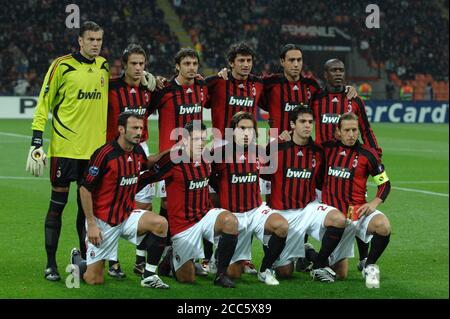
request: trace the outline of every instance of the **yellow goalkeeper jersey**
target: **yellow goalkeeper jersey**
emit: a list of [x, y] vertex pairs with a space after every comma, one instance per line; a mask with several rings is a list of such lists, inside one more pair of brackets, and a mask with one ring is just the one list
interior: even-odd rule
[[97, 57], [91, 61], [85, 58], [79, 52], [57, 58], [51, 65], [45, 77], [32, 123], [32, 130], [44, 131], [49, 112], [52, 114], [51, 124], [52, 124], [51, 140], [48, 152], [48, 156], [72, 158], [77, 159], [89, 159], [95, 150], [104, 144], [106, 140], [107, 110], [109, 67], [106, 60], [102, 57]]

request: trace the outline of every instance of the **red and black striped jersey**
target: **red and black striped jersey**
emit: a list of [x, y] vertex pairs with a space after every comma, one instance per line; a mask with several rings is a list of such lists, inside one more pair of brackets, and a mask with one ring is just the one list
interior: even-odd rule
[[113, 226], [118, 225], [128, 218], [129, 214], [135, 207], [135, 198], [140, 172], [147, 168], [147, 159], [145, 153], [140, 145], [136, 145], [131, 152], [127, 152], [122, 149], [115, 139], [95, 151], [90, 160], [81, 185], [90, 191], [92, 195], [93, 207], [93, 213], [98, 218]]
[[345, 214], [347, 213], [348, 206], [353, 205], [361, 205], [367, 202], [365, 197], [367, 180], [369, 175], [373, 176], [378, 187], [377, 197], [385, 201], [390, 191], [390, 183], [388, 178], [385, 173], [384, 167], [378, 155], [374, 149], [358, 142], [352, 147], [346, 146], [338, 141], [329, 141], [322, 144], [324, 150], [325, 162], [324, 181], [322, 189], [322, 201], [326, 204], [335, 207]]
[[[175, 165], [172, 160], [173, 167], [169, 170], [165, 169], [165, 172], [159, 177], [165, 180], [167, 200], [168, 221], [172, 236], [177, 234], [189, 228], [193, 225], [201, 220], [211, 207], [209, 195], [209, 180], [211, 173], [211, 165], [203, 161], [191, 163], [185, 163], [181, 162]], [[145, 180], [148, 173], [146, 172], [142, 175]]]
[[335, 130], [341, 115], [348, 112], [354, 112], [358, 117], [359, 127], [362, 139], [365, 144], [375, 149], [381, 157], [382, 151], [378, 144], [367, 117], [364, 102], [358, 97], [354, 98], [350, 100], [344, 91], [336, 93], [331, 93], [323, 90], [313, 97], [312, 106], [316, 125], [315, 126], [315, 140], [318, 144], [335, 139]]
[[263, 102], [260, 107], [269, 113], [269, 123], [270, 127], [279, 129], [279, 133], [280, 133], [286, 130], [290, 131], [291, 129], [289, 123], [289, 113], [293, 111], [297, 106], [310, 104], [310, 99], [320, 88], [319, 84], [314, 79], [301, 76], [299, 80], [291, 83], [283, 74], [276, 74], [263, 78], [264, 87]]
[[[191, 85], [179, 85], [174, 77], [162, 90], [156, 92], [151, 102], [151, 106], [157, 108], [159, 115], [159, 148], [160, 152], [169, 149], [181, 139], [181, 131], [179, 135], [174, 129], [183, 128], [189, 122], [195, 120], [202, 120], [202, 116], [203, 108], [206, 102], [208, 94], [208, 90], [204, 81], [197, 80]], [[171, 133], [173, 134], [171, 140]]]
[[111, 141], [117, 138], [118, 134], [118, 122], [119, 114], [125, 111], [132, 111], [144, 117], [144, 128], [141, 140], [141, 142], [148, 140], [148, 118], [153, 112], [150, 106], [151, 97], [152, 93], [141, 86], [131, 86], [126, 83], [123, 76], [109, 81], [108, 104], [107, 127], [107, 142]]
[[216, 191], [219, 195], [220, 207], [236, 213], [248, 211], [260, 206], [262, 203], [260, 192], [259, 180], [260, 170], [265, 161], [265, 149], [256, 145], [245, 148], [240, 147], [233, 143], [229, 143], [221, 147], [214, 149], [214, 158], [221, 158], [221, 160], [215, 160], [212, 163], [212, 172], [213, 184], [216, 185]]
[[225, 139], [225, 128], [230, 128], [233, 115], [240, 111], [244, 111], [252, 113], [256, 117], [256, 112], [263, 90], [263, 85], [262, 80], [258, 77], [251, 75], [245, 80], [234, 79], [230, 71], [228, 74], [228, 80], [225, 80], [218, 76], [214, 76], [206, 78], [206, 83], [208, 87], [209, 99], [206, 107], [211, 108], [212, 126], [220, 131], [222, 135], [222, 139]]
[[280, 210], [296, 209], [300, 209], [305, 207], [316, 198], [316, 188], [321, 189], [323, 178], [323, 149], [310, 138], [308, 144], [302, 146], [296, 144], [292, 141], [275, 141], [271, 143], [278, 143], [278, 150], [275, 158], [276, 163], [270, 162], [270, 165], [276, 165], [277, 168], [274, 174], [270, 174], [271, 188], [270, 207]]

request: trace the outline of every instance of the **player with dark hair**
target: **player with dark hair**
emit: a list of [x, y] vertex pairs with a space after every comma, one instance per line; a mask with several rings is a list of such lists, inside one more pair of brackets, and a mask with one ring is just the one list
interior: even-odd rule
[[[71, 264], [78, 265], [79, 275], [87, 284], [101, 284], [104, 280], [104, 270], [105, 260], [117, 260], [118, 241], [120, 237], [124, 238], [143, 249], [147, 250], [147, 261], [141, 283], [143, 287], [168, 289], [169, 287], [156, 275], [156, 269], [164, 249], [166, 240], [168, 224], [165, 218], [148, 211], [135, 208], [135, 200], [140, 172], [151, 166], [154, 161], [149, 161], [139, 143], [143, 132], [144, 122], [143, 117], [131, 111], [120, 113], [118, 121], [119, 137], [96, 150], [92, 156], [80, 187], [81, 200], [86, 217], [86, 224], [88, 244], [87, 257], [86, 262], [82, 257], [78, 249], [73, 249], [71, 255]], [[155, 181], [170, 168], [170, 153], [160, 154], [158, 164], [160, 169], [156, 173], [152, 170], [147, 179]]]
[[257, 77], [250, 75], [255, 57], [255, 53], [252, 48], [245, 43], [232, 44], [227, 54], [227, 60], [231, 70], [228, 74], [226, 80], [219, 76], [214, 76], [206, 78], [206, 82], [208, 87], [209, 97], [207, 106], [211, 108], [212, 124], [214, 128], [220, 130], [222, 140], [225, 140], [225, 129], [230, 127], [231, 120], [234, 114], [240, 111], [248, 112], [252, 114], [256, 117], [256, 111], [262, 91], [262, 81]]
[[269, 206], [277, 210], [289, 223], [289, 229], [285, 248], [273, 266], [278, 276], [283, 277], [290, 277], [294, 271], [293, 263], [297, 258], [305, 256], [307, 251], [304, 242], [305, 235], [309, 234], [317, 240], [323, 241], [318, 255], [312, 255], [309, 259], [313, 260], [310, 273], [313, 278], [324, 282], [334, 282], [336, 275], [328, 265], [332, 265], [344, 258], [349, 256], [338, 247], [346, 224], [345, 216], [339, 211], [333, 207], [319, 203], [316, 199], [316, 189], [322, 189], [324, 157], [322, 148], [312, 140], [311, 135], [313, 128], [313, 111], [308, 107], [297, 106], [289, 115], [290, 129], [290, 139], [286, 141], [280, 140], [271, 142], [279, 144], [276, 156], [272, 157], [270, 165], [278, 167], [274, 174], [262, 177], [271, 179], [272, 194]]
[[[104, 30], [94, 22], [88, 21], [81, 26], [79, 33], [78, 42], [80, 48], [78, 52], [60, 57], [53, 61], [45, 77], [32, 124], [33, 136], [26, 169], [36, 176], [42, 175], [46, 162], [46, 155], [43, 149], [43, 135], [49, 112], [52, 112], [51, 140], [48, 155], [50, 159], [50, 177], [52, 188], [50, 203], [45, 222], [45, 245], [47, 256], [47, 264], [45, 272], [45, 279], [52, 281], [57, 281], [61, 279], [57, 268], [56, 255], [62, 223], [62, 214], [68, 199], [70, 184], [75, 181], [79, 185], [84, 170], [92, 153], [99, 147], [105, 143], [105, 137], [107, 118], [107, 106], [109, 71], [108, 63], [104, 58], [99, 56], [103, 40]], [[76, 222], [80, 248], [84, 258], [86, 253], [85, 240], [85, 219], [80, 199], [79, 191], [77, 190], [78, 213]]]
[[[150, 154], [147, 143], [148, 137], [148, 117], [154, 112], [150, 107], [150, 103], [152, 96], [151, 89], [155, 89], [156, 82], [149, 88], [143, 85], [143, 80], [147, 75], [147, 81], [154, 78], [151, 73], [144, 74], [144, 70], [146, 62], [146, 55], [145, 50], [139, 45], [135, 44], [131, 44], [123, 51], [122, 58], [122, 63], [124, 72], [122, 76], [111, 80], [109, 84], [108, 107], [107, 136], [107, 142], [117, 139], [118, 133], [117, 121], [120, 114], [125, 111], [132, 111], [139, 115], [143, 116], [144, 126], [140, 144], [148, 158]], [[136, 206], [138, 209], [151, 210], [152, 206], [152, 199], [155, 194], [155, 183], [147, 186], [136, 195]], [[145, 250], [137, 250], [134, 272], [139, 275], [143, 275], [145, 264]], [[110, 260], [108, 274], [113, 277], [120, 278], [125, 277], [125, 274], [121, 269], [119, 261]]]
[[[170, 265], [175, 278], [180, 282], [191, 283], [195, 281], [196, 270], [194, 264], [195, 259], [204, 258], [202, 239], [217, 243], [217, 273], [213, 284], [232, 289], [236, 286], [226, 273], [238, 241], [238, 222], [235, 216], [224, 208], [210, 208], [209, 191], [209, 180], [211, 172], [211, 165], [202, 156], [206, 140], [206, 126], [199, 121], [193, 121], [186, 124], [182, 140], [183, 153], [177, 156], [172, 155], [173, 167], [162, 176], [166, 182], [168, 205], [168, 219], [171, 232], [172, 245], [173, 249], [169, 250], [159, 268], [160, 273], [167, 275], [170, 271]], [[145, 183], [147, 173], [144, 173], [142, 179]]]
[[[371, 247], [362, 271], [368, 288], [378, 288], [380, 284], [379, 267], [375, 264], [389, 243], [391, 230], [388, 218], [381, 212], [377, 210], [379, 204], [385, 201], [390, 191], [390, 182], [383, 165], [377, 152], [369, 146], [358, 141], [360, 119], [352, 111], [341, 116], [336, 127], [337, 141], [333, 140], [323, 143], [326, 163], [324, 183], [322, 191], [322, 199], [325, 204], [334, 206], [348, 216], [353, 222], [353, 231], [345, 234], [342, 239], [342, 245], [352, 248], [355, 235], [365, 243], [371, 243]], [[372, 201], [366, 203], [366, 185], [369, 175], [373, 176], [374, 181], [378, 188], [376, 196]], [[338, 276], [344, 279], [347, 275], [348, 267], [347, 259], [343, 259], [340, 263], [335, 265], [335, 270]]]
[[244, 271], [242, 260], [251, 260], [252, 238], [254, 234], [265, 245], [265, 254], [258, 275], [259, 280], [269, 285], [278, 285], [279, 283], [272, 268], [272, 266], [284, 248], [288, 229], [288, 223], [282, 216], [262, 202], [260, 193], [259, 180], [260, 169], [264, 163], [265, 149], [259, 147], [256, 143], [256, 120], [252, 113], [246, 112], [238, 112], [232, 118], [230, 127], [234, 132], [233, 138], [226, 144], [214, 150], [214, 162], [212, 166], [214, 179], [212, 183], [219, 197], [220, 206], [234, 213], [238, 219], [240, 233], [237, 247], [227, 273], [233, 278], [239, 278]]
[[[315, 96], [311, 105], [314, 111], [316, 124], [315, 131], [315, 139], [317, 143], [320, 143], [336, 139], [335, 132], [337, 124], [341, 115], [348, 112], [354, 112], [358, 117], [359, 130], [364, 144], [376, 150], [381, 158], [382, 151], [378, 144], [367, 117], [364, 103], [362, 99], [358, 97], [349, 99], [345, 92], [345, 67], [343, 62], [337, 59], [330, 59], [324, 65], [324, 76], [326, 83], [326, 87]], [[364, 243], [357, 237], [357, 241], [360, 261], [357, 268], [362, 271], [368, 252], [368, 245]]]
[[[166, 83], [165, 87], [155, 93], [151, 103], [151, 107], [158, 110], [159, 116], [159, 150], [162, 151], [170, 148], [181, 140], [183, 127], [189, 122], [195, 120], [202, 120], [203, 108], [207, 100], [208, 90], [203, 80], [196, 79], [200, 62], [198, 53], [194, 50], [190, 48], [183, 48], [175, 54], [174, 61], [176, 74], [172, 80]], [[167, 216], [167, 207], [165, 182], [161, 181], [157, 186], [156, 195], [162, 198], [160, 213], [163, 216]], [[199, 266], [196, 267], [205, 275], [208, 274]]]

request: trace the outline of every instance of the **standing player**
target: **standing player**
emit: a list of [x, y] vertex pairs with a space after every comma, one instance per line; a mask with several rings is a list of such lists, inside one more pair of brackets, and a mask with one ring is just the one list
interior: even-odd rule
[[[32, 125], [33, 134], [32, 143], [27, 162], [27, 170], [36, 176], [42, 175], [46, 160], [46, 155], [43, 149], [43, 141], [42, 137], [48, 117], [48, 112], [52, 112], [52, 126], [51, 139], [48, 155], [50, 159], [50, 178], [52, 186], [52, 190], [49, 208], [45, 221], [45, 245], [47, 256], [47, 266], [45, 272], [45, 279], [52, 281], [57, 281], [61, 279], [57, 269], [56, 254], [61, 228], [61, 217], [68, 198], [70, 183], [76, 181], [79, 186], [83, 172], [92, 153], [105, 142], [106, 133], [109, 68], [106, 60], [99, 56], [102, 45], [104, 30], [94, 22], [88, 21], [81, 26], [78, 39], [81, 51], [55, 59], [51, 65], [47, 73], [41, 90]], [[86, 256], [85, 237], [85, 218], [81, 204], [79, 190], [77, 190], [78, 213], [77, 218], [77, 229], [82, 257]]]
[[[148, 131], [148, 118], [153, 111], [150, 108], [150, 102], [152, 95], [151, 91], [142, 84], [146, 59], [146, 54], [144, 50], [141, 46], [134, 44], [130, 44], [124, 51], [122, 55], [122, 62], [125, 73], [121, 77], [111, 80], [109, 85], [108, 106], [107, 137], [107, 143], [117, 138], [118, 134], [117, 125], [119, 114], [125, 111], [132, 111], [139, 115], [143, 116], [144, 122], [144, 130], [142, 134], [140, 144], [148, 158], [150, 155], [147, 142], [149, 136]], [[151, 210], [152, 206], [152, 198], [155, 193], [155, 183], [147, 186], [136, 195], [136, 206], [138, 209]], [[136, 261], [134, 269], [135, 273], [140, 275], [144, 272], [145, 260], [145, 250], [136, 250]], [[118, 261], [111, 260], [109, 263], [109, 275], [118, 278], [122, 278], [126, 276], [122, 271]]]
[[301, 75], [303, 64], [303, 58], [301, 50], [299, 46], [294, 44], [288, 44], [282, 47], [280, 55], [280, 64], [283, 69], [283, 73], [269, 76], [263, 79], [264, 85], [264, 102], [260, 107], [268, 112], [270, 117], [269, 120], [270, 127], [278, 129], [280, 133], [284, 131], [290, 131], [291, 127], [289, 121], [289, 114], [293, 112], [298, 106], [305, 105], [309, 105], [311, 97], [321, 89], [319, 85], [313, 78], [306, 78]]
[[[378, 145], [377, 141], [369, 123], [366, 112], [364, 102], [358, 97], [350, 99], [346, 96], [344, 83], [345, 79], [345, 67], [343, 62], [337, 59], [331, 59], [326, 62], [324, 66], [324, 76], [326, 83], [326, 88], [314, 97], [312, 105], [315, 114], [316, 128], [315, 139], [317, 143], [320, 143], [335, 139], [335, 132], [337, 124], [341, 115], [348, 112], [353, 112], [358, 116], [359, 122], [359, 128], [363, 142], [377, 151], [380, 158], [382, 151]], [[360, 261], [357, 268], [362, 271], [368, 252], [368, 245], [364, 243], [357, 237], [357, 241]]]
[[[86, 262], [80, 255], [77, 249], [72, 249], [71, 262], [79, 267], [79, 275], [89, 284], [101, 284], [104, 280], [104, 270], [105, 260], [117, 260], [118, 238], [123, 237], [147, 252], [147, 261], [141, 283], [143, 287], [168, 289], [169, 288], [156, 274], [156, 269], [164, 249], [168, 228], [166, 219], [151, 212], [135, 208], [135, 199], [140, 172], [148, 167], [148, 159], [139, 144], [143, 132], [144, 122], [143, 117], [133, 112], [129, 111], [120, 114], [118, 122], [119, 137], [98, 149], [91, 158], [80, 188], [81, 199], [86, 218], [88, 245]], [[166, 153], [159, 162], [160, 172], [147, 177], [156, 179], [159, 174], [163, 174], [170, 166], [170, 154]]]
[[[209, 180], [211, 172], [211, 165], [203, 160], [202, 155], [206, 141], [206, 127], [199, 121], [192, 121], [185, 126], [183, 144], [186, 158], [179, 157], [171, 158], [175, 165], [161, 177], [166, 179], [168, 206], [168, 218], [171, 231], [173, 251], [166, 254], [165, 264], [172, 263], [174, 276], [180, 282], [194, 283], [196, 271], [193, 260], [204, 257], [202, 243], [203, 238], [212, 243], [220, 236], [218, 240], [217, 257], [218, 266], [214, 284], [227, 288], [235, 288], [233, 281], [226, 274], [238, 240], [238, 222], [235, 216], [225, 209], [217, 208], [210, 209], [209, 190]], [[143, 181], [145, 177], [147, 173], [143, 173]], [[160, 271], [164, 266], [160, 265]]]
[[260, 148], [256, 144], [256, 131], [257, 127], [255, 118], [250, 112], [238, 112], [232, 118], [230, 125], [234, 132], [233, 139], [219, 148], [214, 149], [213, 175], [215, 180], [212, 184], [216, 187], [220, 202], [220, 206], [234, 213], [238, 217], [240, 233], [237, 247], [228, 271], [231, 278], [239, 278], [244, 271], [244, 266], [241, 261], [246, 260], [251, 260], [252, 238], [254, 234], [265, 245], [265, 254], [258, 275], [259, 280], [269, 285], [275, 285], [279, 284], [271, 267], [284, 248], [288, 229], [288, 223], [282, 216], [262, 202], [259, 187], [259, 176], [261, 166], [264, 162], [265, 150]]
[[313, 117], [312, 110], [308, 107], [299, 107], [291, 111], [289, 120], [291, 133], [289, 141], [276, 141], [272, 143], [279, 143], [276, 157], [272, 157], [275, 163], [271, 162], [271, 166], [278, 164], [276, 172], [269, 176], [272, 187], [272, 193], [270, 207], [278, 210], [283, 217], [289, 222], [289, 230], [285, 248], [273, 266], [280, 277], [290, 277], [294, 271], [293, 262], [299, 257], [305, 257], [304, 240], [306, 234], [312, 235], [316, 239], [322, 241], [321, 248], [312, 265], [311, 276], [315, 279], [325, 282], [332, 282], [336, 279], [334, 271], [328, 267], [328, 263], [332, 264], [350, 255], [341, 251], [338, 245], [344, 232], [345, 224], [345, 216], [339, 211], [333, 207], [321, 204], [316, 199], [316, 188], [322, 188], [324, 160], [322, 148], [312, 140], [311, 135], [313, 127]]
[[[324, 183], [322, 191], [322, 199], [325, 204], [336, 207], [354, 221], [354, 231], [343, 237], [343, 245], [353, 246], [353, 239], [355, 234], [365, 243], [372, 243], [362, 272], [368, 288], [378, 288], [380, 283], [379, 269], [376, 263], [390, 241], [390, 223], [386, 216], [381, 212], [377, 210], [378, 205], [386, 200], [390, 190], [390, 182], [379, 157], [374, 149], [365, 144], [360, 144], [358, 140], [359, 130], [359, 119], [354, 113], [350, 112], [342, 115], [339, 120], [336, 130], [337, 136], [340, 141], [328, 141], [323, 144], [326, 162]], [[372, 201], [366, 202], [365, 196], [367, 179], [369, 175], [373, 176], [374, 181], [378, 188], [376, 196]], [[346, 258], [336, 266], [336, 274], [345, 279], [348, 267]]]

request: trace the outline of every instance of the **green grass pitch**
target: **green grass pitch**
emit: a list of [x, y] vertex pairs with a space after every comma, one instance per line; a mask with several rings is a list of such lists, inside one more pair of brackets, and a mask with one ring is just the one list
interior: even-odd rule
[[[134, 247], [125, 241], [121, 241], [119, 254], [123, 270], [129, 275], [124, 280], [118, 281], [107, 276], [104, 286], [91, 287], [82, 283], [79, 289], [68, 289], [65, 284], [66, 274], [65, 269], [69, 262], [69, 251], [78, 243], [75, 227], [76, 205], [76, 192], [73, 186], [63, 217], [63, 226], [57, 256], [62, 281], [55, 283], [44, 280], [43, 273], [46, 262], [44, 243], [44, 221], [49, 202], [50, 188], [47, 168], [44, 178], [32, 178], [24, 169], [30, 141], [30, 120], [0, 120], [0, 230], [0, 298], [165, 298], [169, 299], [214, 298], [228, 299], [237, 298], [393, 298], [449, 298], [448, 276], [449, 272], [449, 214], [448, 193], [449, 129], [448, 125], [375, 124], [373, 128], [384, 153], [383, 159], [393, 187], [387, 202], [378, 207], [391, 219], [392, 229], [391, 242], [378, 264], [381, 270], [381, 288], [369, 290], [365, 286], [360, 274], [356, 269], [356, 259], [350, 260], [349, 279], [331, 284], [312, 282], [307, 274], [296, 273], [291, 280], [282, 280], [279, 286], [269, 288], [257, 280], [256, 276], [244, 275], [237, 283], [237, 289], [224, 289], [213, 285], [211, 275], [207, 278], [198, 278], [196, 284], [182, 285], [171, 279], [164, 279], [172, 287], [166, 291], [140, 288], [138, 277], [131, 273], [134, 261]], [[254, 263], [259, 266], [262, 256], [261, 244], [255, 239], [253, 249]], [[151, 121], [151, 140], [156, 141], [157, 123]], [[376, 187], [369, 185], [369, 199], [374, 196]], [[154, 208], [159, 212], [159, 200], [154, 200]], [[156, 142], [150, 144], [152, 152], [156, 150]]]

